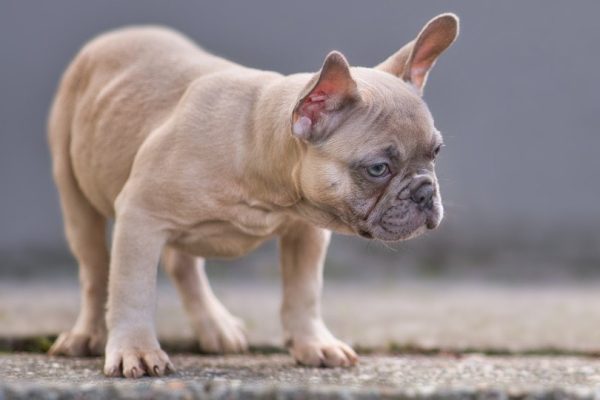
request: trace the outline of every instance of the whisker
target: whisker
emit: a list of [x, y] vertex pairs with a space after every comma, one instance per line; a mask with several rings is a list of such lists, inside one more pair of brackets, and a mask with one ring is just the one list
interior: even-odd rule
[[393, 247], [386, 242], [382, 240], [378, 239], [375, 239], [377, 242], [383, 244], [383, 246], [390, 250], [394, 252], [398, 252], [398, 249]]

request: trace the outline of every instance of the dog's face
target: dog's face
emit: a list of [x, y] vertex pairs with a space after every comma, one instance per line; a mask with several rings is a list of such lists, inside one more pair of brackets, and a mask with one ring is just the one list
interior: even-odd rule
[[364, 237], [388, 241], [405, 240], [438, 226], [443, 216], [443, 208], [434, 168], [436, 157], [442, 145], [442, 137], [434, 126], [432, 116], [420, 95], [428, 73], [437, 58], [456, 38], [459, 24], [455, 16], [445, 14], [430, 21], [415, 40], [375, 68], [350, 68], [343, 56], [334, 52], [328, 56], [321, 70], [306, 87], [297, 104], [292, 117], [293, 133], [307, 144], [298, 175], [304, 197], [331, 219], [322, 223], [337, 230], [354, 232]]

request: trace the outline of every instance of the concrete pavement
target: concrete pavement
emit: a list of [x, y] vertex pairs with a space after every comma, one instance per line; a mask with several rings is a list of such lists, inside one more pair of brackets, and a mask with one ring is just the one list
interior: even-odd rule
[[347, 369], [316, 369], [297, 367], [287, 355], [242, 355], [222, 357], [179, 355], [172, 357], [179, 371], [174, 374], [160, 379], [144, 378], [135, 382], [103, 377], [100, 372], [102, 361], [98, 359], [66, 359], [27, 354], [2, 355], [0, 366], [0, 398], [15, 399], [35, 398], [46, 399], [104, 398], [109, 399], [157, 398], [188, 399], [303, 399], [312, 398], [335, 399], [416, 398], [446, 399], [469, 398], [487, 399], [560, 398], [594, 398], [600, 396], [600, 361], [579, 357], [553, 357], [545, 356], [511, 357], [486, 356], [474, 354], [462, 357], [444, 356], [363, 356], [358, 367]]
[[72, 326], [78, 307], [78, 290], [74, 280], [26, 281], [5, 281], [0, 284], [0, 352], [0, 399], [70, 399], [93, 398], [116, 399], [152, 398], [203, 399], [343, 399], [416, 398], [447, 399], [600, 398], [600, 332], [600, 283], [550, 285], [502, 285], [483, 283], [424, 282], [346, 281], [325, 282], [324, 317], [335, 334], [362, 350], [360, 365], [356, 368], [329, 370], [298, 367], [280, 348], [281, 338], [278, 317], [280, 290], [277, 281], [239, 282], [216, 279], [215, 290], [224, 303], [247, 323], [250, 342], [260, 351], [249, 354], [221, 357], [185, 353], [194, 348], [194, 340], [174, 290], [165, 282], [160, 283], [157, 322], [162, 341], [170, 351], [178, 372], [166, 378], [131, 381], [104, 378], [101, 374], [101, 358], [77, 359], [55, 358], [40, 354], [11, 352], [25, 344], [32, 350], [42, 350], [50, 344], [41, 335], [55, 334]]

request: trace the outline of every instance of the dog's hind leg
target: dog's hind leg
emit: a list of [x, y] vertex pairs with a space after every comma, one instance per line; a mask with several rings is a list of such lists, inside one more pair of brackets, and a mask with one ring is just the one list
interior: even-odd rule
[[232, 315], [216, 297], [211, 288], [205, 271], [203, 259], [197, 258], [168, 246], [163, 250], [163, 262], [165, 269], [178, 290], [183, 304], [196, 334], [202, 351], [210, 353], [232, 353], [245, 351], [247, 347], [243, 322], [238, 318]]
[[49, 121], [49, 139], [53, 162], [53, 176], [58, 188], [66, 235], [69, 246], [79, 265], [79, 275], [81, 287], [81, 308], [75, 324], [70, 331], [62, 333], [51, 347], [49, 353], [53, 355], [81, 356], [103, 354], [106, 337], [106, 330], [104, 312], [107, 293], [109, 258], [106, 242], [106, 220], [92, 205], [80, 190], [72, 168], [69, 151], [71, 121], [69, 114], [72, 97], [64, 83], [56, 99]]
[[61, 190], [61, 200], [65, 222], [66, 235], [71, 249], [79, 265], [79, 274], [81, 298], [80, 310], [75, 324], [71, 330], [61, 334], [49, 350], [50, 355], [82, 356], [103, 354], [106, 337], [106, 328], [104, 314], [107, 292], [108, 273], [109, 259], [105, 241], [105, 220], [87, 204], [75, 204], [77, 196], [73, 192]]

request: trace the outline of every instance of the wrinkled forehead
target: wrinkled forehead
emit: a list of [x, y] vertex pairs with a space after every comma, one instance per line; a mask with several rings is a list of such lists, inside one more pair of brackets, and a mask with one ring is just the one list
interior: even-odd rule
[[416, 92], [405, 82], [389, 74], [377, 71], [372, 71], [376, 73], [360, 74], [357, 79], [358, 88], [362, 99], [340, 130], [341, 135], [333, 135], [332, 144], [336, 146], [354, 146], [354, 153], [359, 153], [365, 150], [372, 150], [378, 147], [396, 146], [398, 150], [408, 156], [413, 153], [431, 148], [435, 142], [440, 140], [439, 133], [435, 128], [431, 114], [426, 104]]

